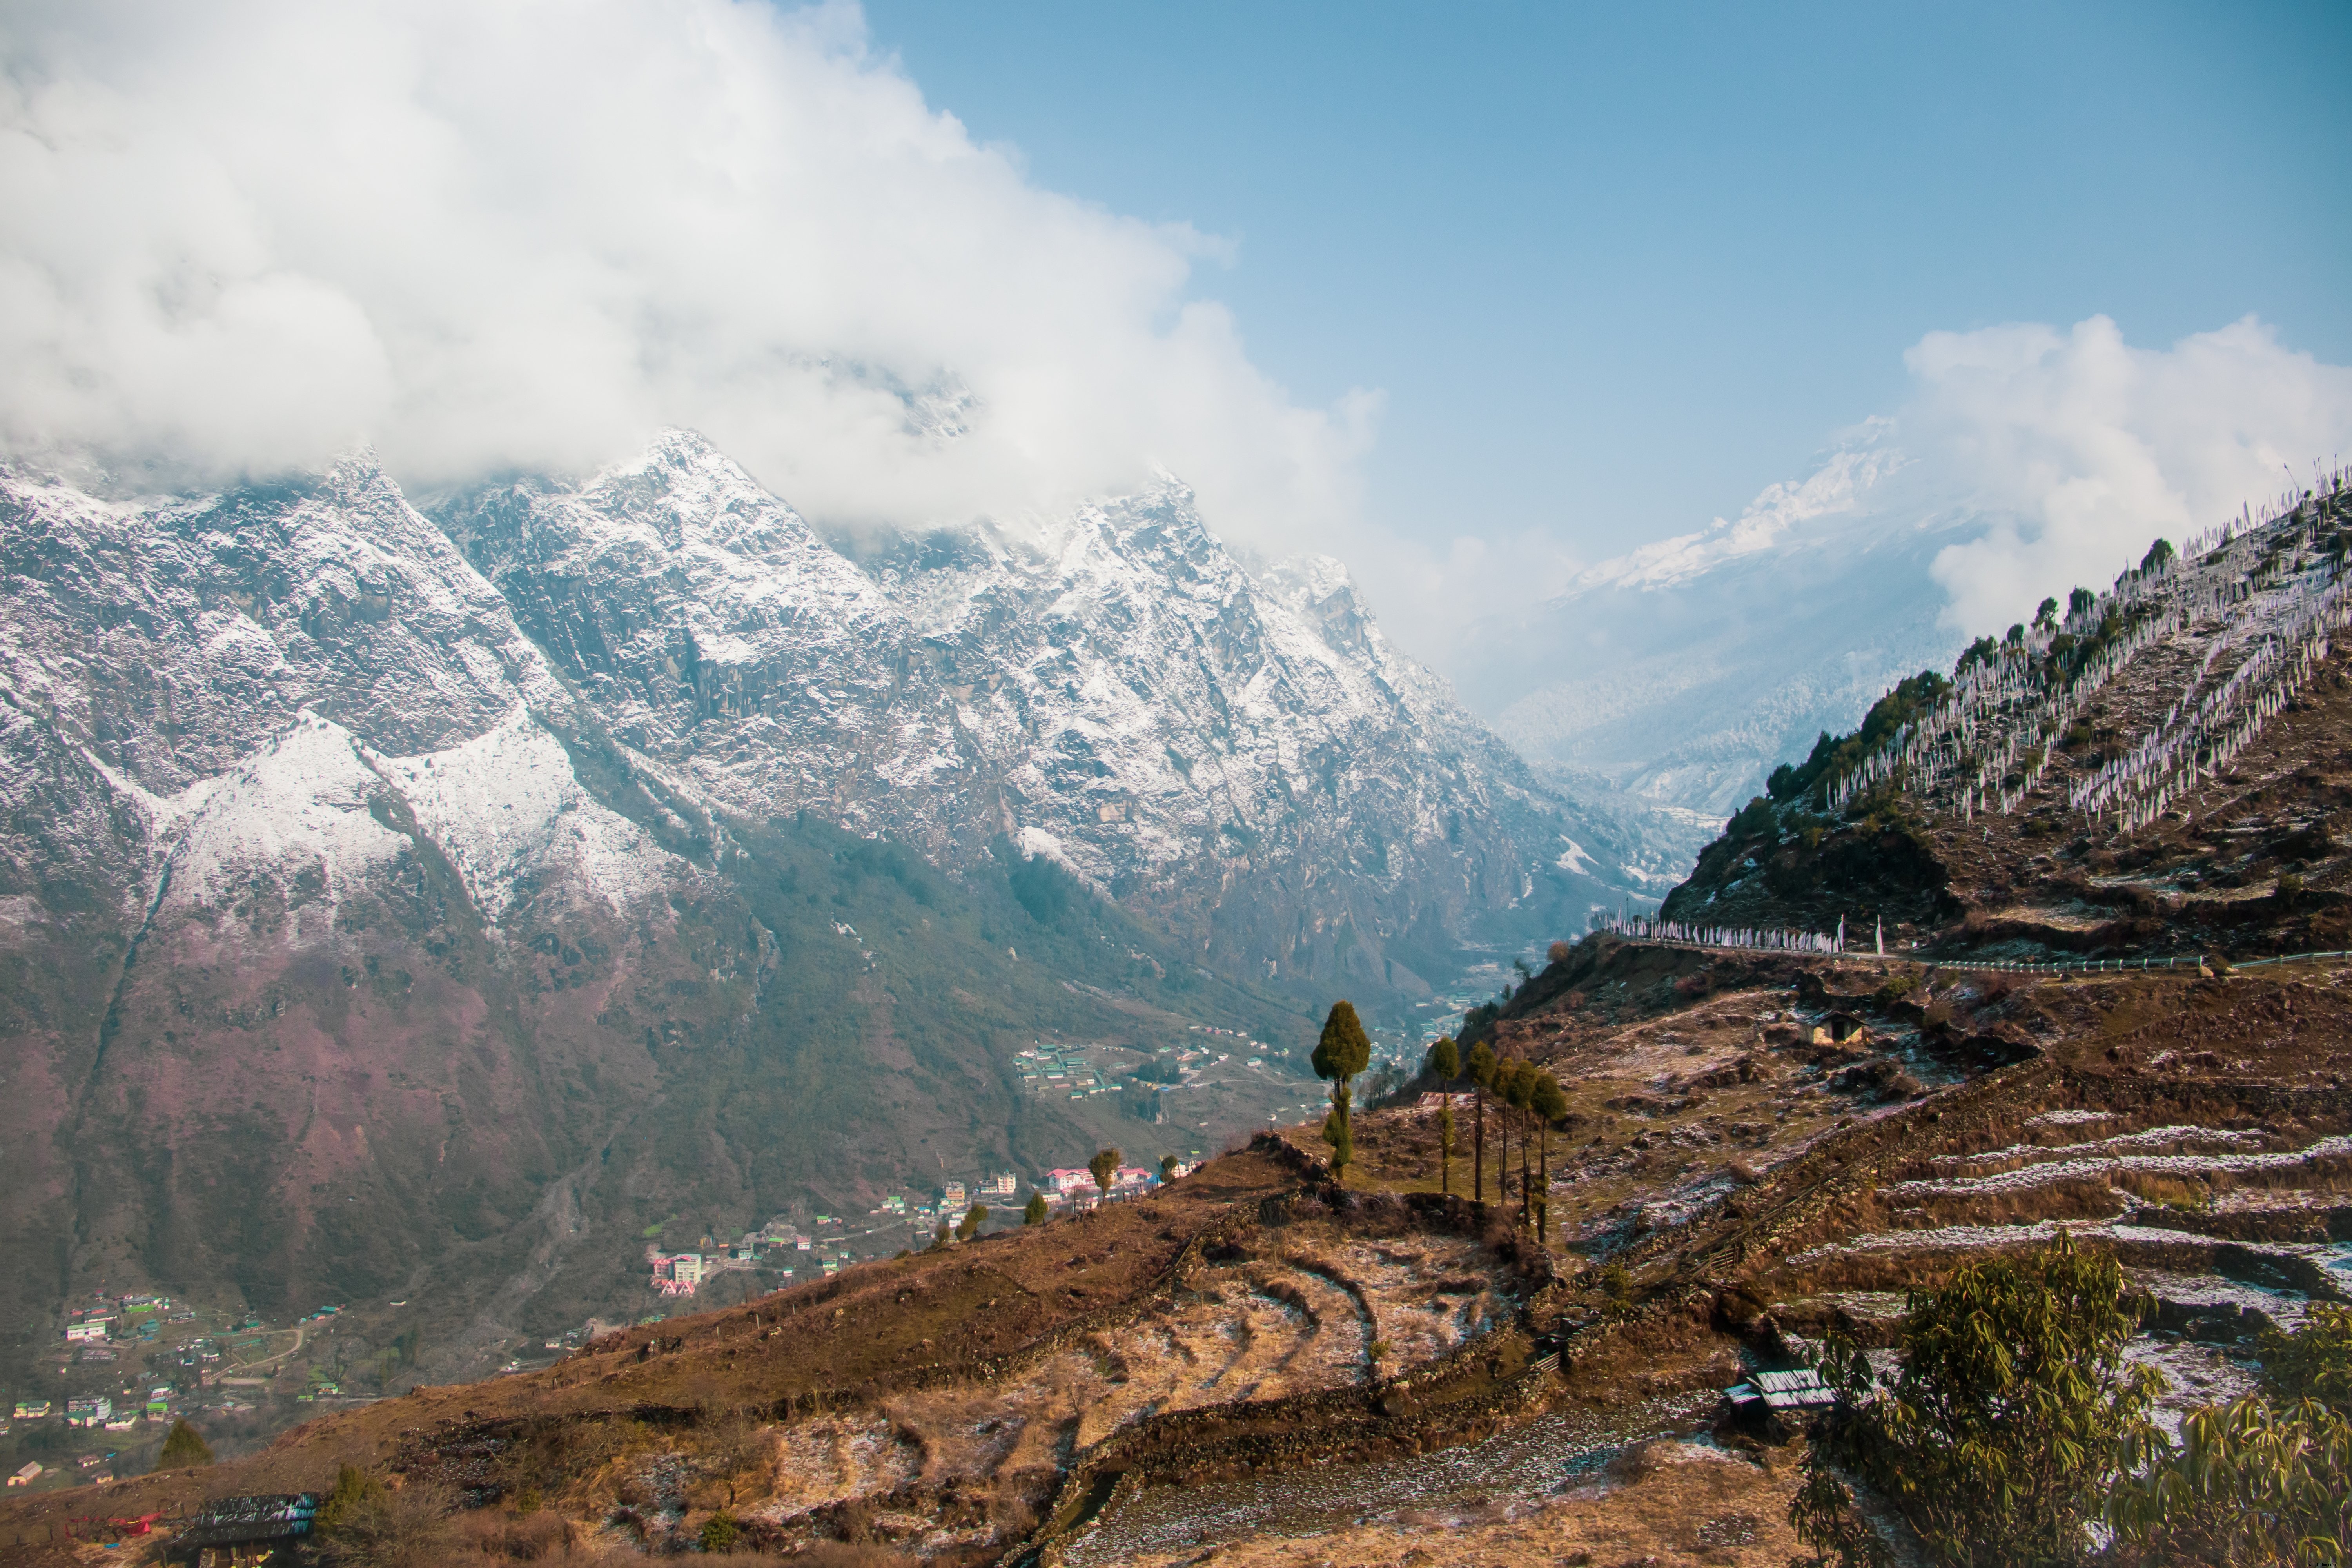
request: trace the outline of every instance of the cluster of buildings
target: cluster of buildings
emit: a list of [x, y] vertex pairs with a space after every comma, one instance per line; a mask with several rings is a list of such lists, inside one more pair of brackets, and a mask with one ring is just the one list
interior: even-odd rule
[[1077, 1100], [1109, 1091], [1113, 1087], [1083, 1050], [1073, 1048], [1057, 1049], [1041, 1046], [1022, 1049], [1014, 1054], [1023, 1086], [1047, 1096], [1066, 1094], [1069, 1099]]
[[[1162, 1184], [1159, 1172], [1138, 1166], [1121, 1166], [1115, 1171], [1107, 1194], [1089, 1168], [1057, 1168], [1048, 1172], [1048, 1204], [1057, 1206], [1067, 1205], [1081, 1210], [1090, 1208], [1107, 1197], [1113, 1200], [1137, 1195]], [[1185, 1173], [1191, 1167], [1178, 1165], [1178, 1174]]]
[[193, 1321], [195, 1313], [187, 1310], [174, 1310], [171, 1300], [165, 1296], [133, 1293], [72, 1310], [63, 1333], [66, 1342], [74, 1344], [100, 1343], [119, 1337], [155, 1338], [163, 1321], [184, 1322]]
[[664, 1296], [694, 1296], [705, 1278], [706, 1258], [698, 1253], [663, 1254], [656, 1249], [648, 1249], [654, 1286]]
[[164, 1324], [194, 1321], [194, 1310], [174, 1308], [169, 1297], [136, 1293], [102, 1300], [71, 1311], [61, 1336], [76, 1362], [86, 1364], [110, 1363], [117, 1359], [116, 1346], [124, 1342], [135, 1346], [156, 1343]]
[[[668, 1252], [649, 1242], [645, 1256], [652, 1287], [664, 1297], [693, 1297], [716, 1276], [728, 1270], [772, 1268], [790, 1278], [805, 1266], [828, 1276], [874, 1250], [858, 1251], [845, 1216], [819, 1213], [803, 1223], [781, 1215], [730, 1243], [701, 1237], [697, 1250]], [[996, 1210], [1016, 1208], [1023, 1201], [1024, 1183], [1016, 1172], [1000, 1171], [970, 1180], [945, 1180], [929, 1194], [902, 1193], [886, 1195], [867, 1216], [881, 1223], [858, 1233], [870, 1237], [882, 1229], [887, 1237], [877, 1245], [886, 1251], [908, 1243], [926, 1243], [938, 1223], [955, 1224], [976, 1204]], [[1088, 1169], [1054, 1170], [1039, 1191], [1052, 1209], [1091, 1208], [1105, 1197]], [[1108, 1196], [1114, 1199], [1138, 1194], [1161, 1184], [1159, 1171], [1129, 1165], [1116, 1172]]]
[[[1041, 1044], [1015, 1052], [1016, 1065], [1024, 1086], [1048, 1098], [1066, 1095], [1070, 1100], [1114, 1091], [1120, 1087], [1108, 1074], [1118, 1063], [1106, 1065], [1096, 1058], [1102, 1047], [1055, 1047]], [[1238, 1053], [1247, 1053], [1247, 1067], [1261, 1068], [1273, 1047], [1239, 1031], [1192, 1025], [1191, 1032], [1234, 1042], [1231, 1049], [1219, 1051], [1217, 1039], [1189, 1047], [1160, 1047], [1155, 1055], [1171, 1059], [1182, 1073], [1182, 1082], [1190, 1082], [1192, 1071], [1223, 1063]], [[1179, 1086], [1174, 1080], [1156, 1084], [1161, 1089]]]
[[[154, 1386], [143, 1399], [133, 1396], [118, 1405], [112, 1397], [101, 1394], [77, 1395], [67, 1399], [61, 1415], [68, 1427], [130, 1431], [143, 1420], [168, 1421], [176, 1414], [173, 1390], [168, 1385]], [[52, 1419], [60, 1414], [55, 1403], [47, 1399], [17, 1400], [13, 1409], [15, 1422], [24, 1423]]]

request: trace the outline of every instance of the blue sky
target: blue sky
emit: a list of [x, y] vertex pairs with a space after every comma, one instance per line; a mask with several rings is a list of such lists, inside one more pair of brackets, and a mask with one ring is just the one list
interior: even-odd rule
[[2351, 99], [2326, 74], [2352, 59], [2352, 5], [1581, 6], [970, 5], [869, 0], [873, 41], [981, 142], [1016, 147], [1034, 182], [1140, 218], [1186, 221], [1235, 244], [1233, 264], [1202, 266], [1191, 287], [1234, 310], [1252, 360], [1305, 405], [1326, 405], [1354, 385], [1386, 395], [1377, 443], [1363, 466], [1370, 518], [1407, 534], [1551, 529], [1587, 558], [1738, 511], [1765, 484], [1804, 473], [1835, 431], [1902, 401], [1905, 351], [1928, 331], [2111, 315], [2132, 345], [2155, 348], [2256, 313], [2293, 349], [2352, 363]]
[[1078, 5], [757, 0], [352, 0], [348, 5], [46, 0], [0, 9], [0, 271], [19, 281], [0, 324], [0, 453], [117, 467], [189, 487], [319, 463], [365, 442], [404, 483], [436, 487], [515, 470], [583, 472], [632, 455], [663, 425], [696, 426], [830, 532], [992, 522], [1046, 529], [1087, 500], [1181, 477], [1213, 529], [1255, 553], [1340, 556], [1399, 642], [1446, 671], [1463, 623], [1527, 611], [1633, 547], [1704, 531], [1655, 559], [1709, 560], [1817, 523], [1970, 528], [1923, 589], [1956, 634], [2004, 626], [2044, 589], [2263, 499], [2293, 467], [2352, 452], [2351, 109], [2327, 71], [2352, 58], [2352, 5], [2295, 7]]

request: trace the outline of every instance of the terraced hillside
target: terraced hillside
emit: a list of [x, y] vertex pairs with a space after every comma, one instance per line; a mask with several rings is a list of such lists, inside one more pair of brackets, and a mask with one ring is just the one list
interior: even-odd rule
[[[1268, 1140], [1265, 1150], [1231, 1154], [1147, 1200], [843, 1273], [737, 1309], [610, 1335], [545, 1373], [419, 1393], [311, 1424], [255, 1458], [216, 1470], [151, 1477], [106, 1492], [110, 1509], [170, 1512], [221, 1492], [320, 1488], [353, 1463], [473, 1504], [478, 1534], [528, 1495], [535, 1541], [629, 1552], [690, 1548], [720, 1513], [751, 1543], [782, 1552], [840, 1540], [892, 1542], [933, 1563], [992, 1561], [1043, 1527], [1049, 1535], [1086, 1518], [1123, 1475], [1216, 1473], [1319, 1442], [1395, 1443], [1477, 1426], [1528, 1358], [1528, 1314], [1551, 1285], [1548, 1260], [1465, 1205], [1339, 1193], [1318, 1169]], [[28, 1544], [90, 1503], [70, 1491], [0, 1513], [0, 1544]]]

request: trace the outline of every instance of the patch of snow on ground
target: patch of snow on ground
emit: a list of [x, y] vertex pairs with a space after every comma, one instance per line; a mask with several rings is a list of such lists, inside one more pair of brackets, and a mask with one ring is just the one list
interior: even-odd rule
[[[2051, 1243], [2063, 1228], [2078, 1242], [2097, 1241], [2206, 1249], [2224, 1243], [2201, 1235], [2123, 1222], [2094, 1223], [2044, 1220], [2027, 1225], [1961, 1225], [1913, 1230], [1866, 1234], [1790, 1255], [1783, 1262], [1799, 1268], [1846, 1254], [1895, 1251], [1981, 1250]], [[2333, 1255], [2334, 1248], [2301, 1244], [2242, 1244], [2254, 1251], [2319, 1258]]]
[[[2223, 1155], [2126, 1154], [2102, 1158], [2055, 1160], [1990, 1175], [1894, 1183], [1882, 1190], [1887, 1196], [1954, 1195], [2021, 1191], [2072, 1180], [2104, 1179], [2123, 1173], [2189, 1176], [2218, 1172], [2242, 1173], [2265, 1170], [2282, 1170], [2315, 1161], [2352, 1153], [2352, 1136], [2338, 1135], [2319, 1140], [2302, 1151]], [[2178, 1139], [2186, 1130], [2168, 1129], [2132, 1136], [2137, 1139]], [[2061, 1152], [2100, 1147], [2079, 1144]], [[2130, 1141], [2119, 1138], [2109, 1142], [2123, 1145]], [[2213, 1137], [2231, 1137], [2227, 1134], [2200, 1134]], [[2234, 1135], [2253, 1141], [2253, 1134]]]
[[2231, 1357], [2220, 1347], [2185, 1340], [2145, 1335], [2133, 1338], [2123, 1349], [2127, 1364], [2151, 1366], [2164, 1375], [2167, 1388], [2158, 1395], [2149, 1415], [2157, 1426], [2177, 1443], [2185, 1416], [2206, 1405], [2228, 1404], [2255, 1391], [2256, 1379], [2252, 1367]]

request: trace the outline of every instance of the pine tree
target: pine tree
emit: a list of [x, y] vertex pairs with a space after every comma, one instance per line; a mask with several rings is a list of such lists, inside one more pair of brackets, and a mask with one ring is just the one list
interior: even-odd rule
[[1334, 1173], [1342, 1173], [1352, 1153], [1351, 1103], [1350, 1079], [1369, 1066], [1370, 1042], [1351, 1003], [1343, 999], [1332, 1005], [1311, 1061], [1317, 1074], [1333, 1083], [1331, 1118], [1327, 1120], [1325, 1138], [1332, 1145]]
[[1467, 1066], [1474, 1087], [1474, 1201], [1484, 1202], [1484, 1158], [1485, 1096], [1493, 1080], [1496, 1064], [1493, 1052], [1484, 1040], [1472, 1047]]
[[1440, 1037], [1432, 1046], [1429, 1057], [1429, 1068], [1440, 1079], [1441, 1101], [1438, 1121], [1442, 1194], [1450, 1194], [1450, 1161], [1454, 1147], [1454, 1125], [1451, 1101], [1451, 1086], [1461, 1071], [1460, 1055], [1455, 1042], [1449, 1037]]
[[155, 1468], [162, 1469], [209, 1466], [214, 1462], [214, 1455], [204, 1438], [184, 1417], [175, 1420], [165, 1439]]
[[1049, 1208], [1043, 1194], [1034, 1192], [1024, 1210], [1024, 1226], [1033, 1226], [1042, 1223], [1048, 1217]]
[[1523, 1223], [1534, 1225], [1536, 1192], [1532, 1177], [1531, 1149], [1536, 1120], [1532, 1105], [1540, 1083], [1541, 1074], [1532, 1065], [1522, 1061], [1513, 1078], [1511, 1104], [1520, 1121], [1522, 1216]]
[[1088, 1163], [1088, 1168], [1097, 1182], [1100, 1194], [1107, 1198], [1111, 1184], [1123, 1158], [1122, 1152], [1115, 1147], [1106, 1147], [1098, 1151]]
[[1568, 1103], [1562, 1089], [1552, 1073], [1547, 1070], [1538, 1074], [1531, 1101], [1534, 1111], [1540, 1119], [1542, 1150], [1540, 1166], [1541, 1194], [1538, 1205], [1538, 1234], [1549, 1245], [1549, 1132], [1552, 1124], [1567, 1114]]
[[973, 1204], [958, 1225], [956, 1233], [960, 1240], [969, 1241], [974, 1237], [985, 1224], [990, 1213], [984, 1205]]
[[1345, 1169], [1352, 1161], [1352, 1140], [1351, 1130], [1339, 1107], [1335, 1105], [1328, 1113], [1320, 1134], [1330, 1149], [1329, 1163], [1336, 1180], [1343, 1181]]

